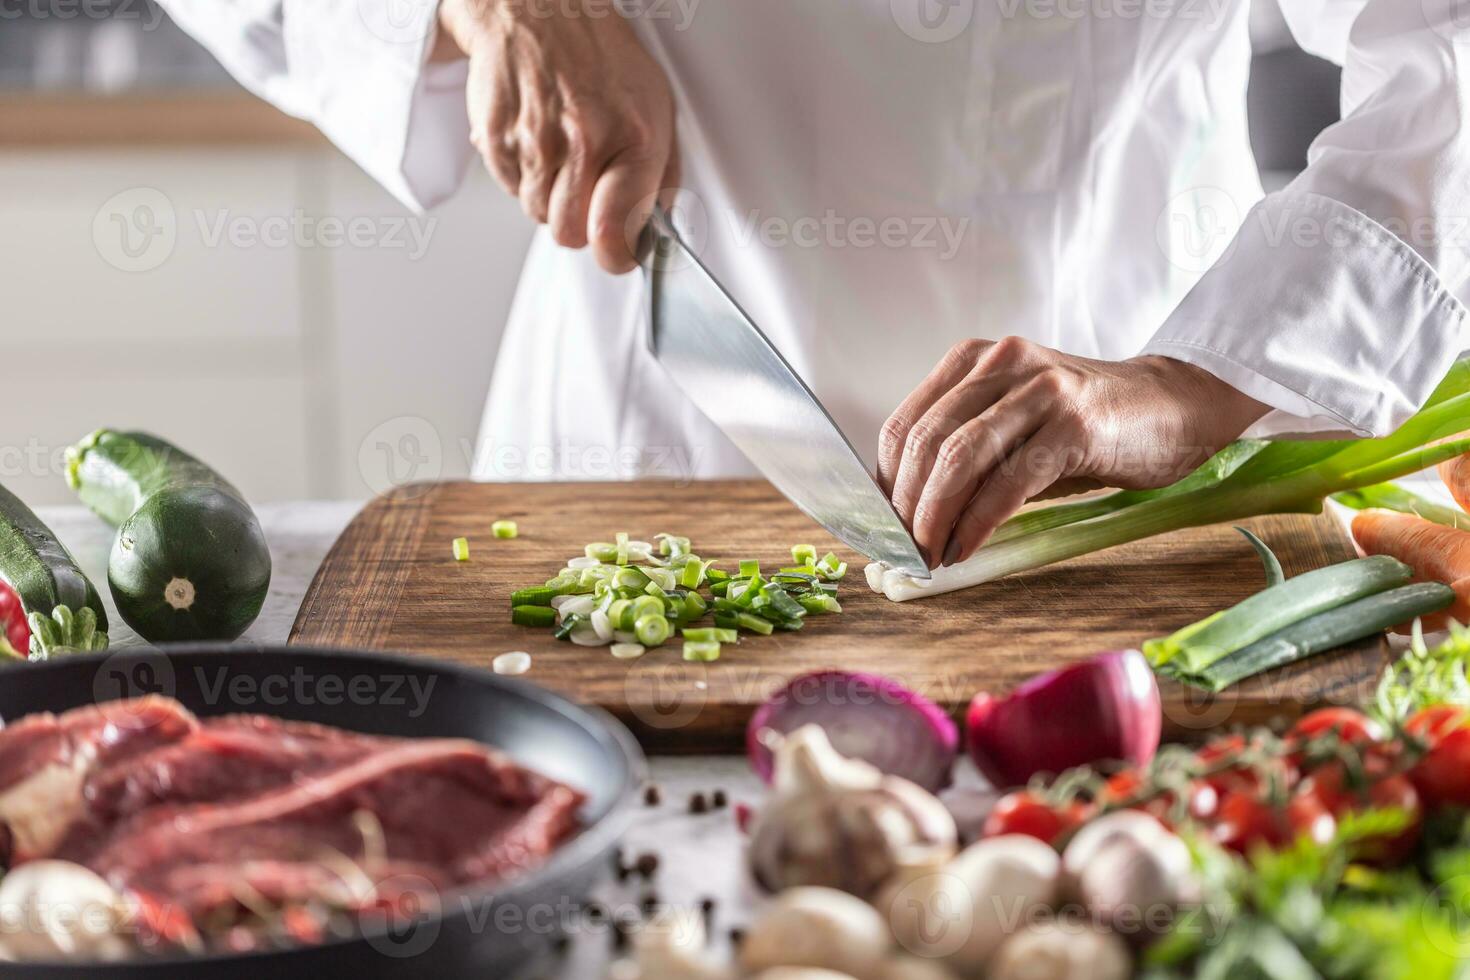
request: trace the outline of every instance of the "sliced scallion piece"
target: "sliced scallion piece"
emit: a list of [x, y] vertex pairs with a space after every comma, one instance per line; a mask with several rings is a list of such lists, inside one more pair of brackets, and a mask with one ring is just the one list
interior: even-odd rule
[[519, 590], [512, 594], [511, 601], [512, 606], [530, 605], [535, 606], [550, 606], [553, 598], [560, 594], [555, 588], [547, 587], [533, 587]]
[[760, 562], [755, 559], [741, 559], [738, 564], [738, 573], [740, 578], [758, 578], [760, 575]]
[[843, 609], [836, 599], [826, 594], [800, 596], [797, 601], [807, 613], [817, 614], [840, 613]]
[[452, 544], [452, 550], [455, 560], [463, 562], [469, 560], [470, 555], [468, 538], [463, 537], [455, 538]]
[[682, 636], [686, 641], [726, 643], [732, 644], [739, 642], [739, 635], [736, 629], [716, 628], [704, 628], [682, 629]]
[[668, 619], [662, 615], [646, 615], [639, 618], [634, 625], [634, 632], [639, 642], [647, 647], [658, 647], [668, 640], [672, 633], [672, 627]]
[[694, 662], [713, 662], [719, 659], [722, 645], [716, 642], [698, 641], [685, 641], [683, 645], [683, 660]]
[[638, 658], [646, 652], [646, 647], [639, 643], [630, 643], [618, 642], [612, 644], [610, 648], [611, 655], [615, 658], [625, 660]]
[[536, 627], [549, 627], [556, 624], [557, 612], [548, 606], [532, 604], [515, 605], [512, 609], [512, 623], [519, 626]]
[[817, 551], [814, 545], [806, 544], [799, 544], [792, 547], [791, 552], [793, 563], [799, 566], [815, 565], [817, 560]]
[[493, 536], [498, 539], [515, 539], [518, 535], [518, 527], [516, 522], [508, 520], [498, 520], [492, 523], [491, 528]]

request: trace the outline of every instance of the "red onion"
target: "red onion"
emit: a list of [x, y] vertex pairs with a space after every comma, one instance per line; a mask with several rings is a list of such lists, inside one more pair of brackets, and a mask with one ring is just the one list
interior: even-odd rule
[[1077, 664], [1029, 679], [1004, 699], [981, 693], [971, 703], [967, 719], [967, 744], [976, 765], [996, 787], [1021, 785], [1038, 773], [1057, 774], [1072, 767], [1110, 760], [1142, 765], [1152, 758], [1158, 746], [1162, 725], [1161, 701], [1153, 673], [1140, 651], [1109, 651]]
[[767, 783], [772, 779], [772, 750], [763, 739], [762, 732], [789, 733], [809, 723], [824, 729], [833, 747], [846, 757], [864, 760], [887, 774], [904, 778], [934, 793], [948, 785], [959, 744], [957, 726], [938, 705], [892, 680], [878, 675], [825, 670], [796, 678], [755, 712], [747, 731], [747, 750], [753, 769]]

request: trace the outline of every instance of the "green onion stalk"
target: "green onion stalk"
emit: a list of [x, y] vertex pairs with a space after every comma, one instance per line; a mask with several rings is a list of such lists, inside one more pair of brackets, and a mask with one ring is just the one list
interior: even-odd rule
[[965, 588], [1164, 533], [1272, 514], [1320, 514], [1327, 497], [1398, 479], [1470, 452], [1470, 438], [1461, 437], [1470, 427], [1470, 361], [1458, 361], [1422, 409], [1393, 434], [1379, 439], [1323, 441], [1240, 441], [1223, 450], [1194, 473], [1173, 486], [1151, 491], [1125, 491], [1086, 501], [1057, 505], [1016, 516], [966, 562], [936, 571], [930, 582], [918, 582], [901, 576], [885, 575], [881, 590], [893, 601], [907, 601]]

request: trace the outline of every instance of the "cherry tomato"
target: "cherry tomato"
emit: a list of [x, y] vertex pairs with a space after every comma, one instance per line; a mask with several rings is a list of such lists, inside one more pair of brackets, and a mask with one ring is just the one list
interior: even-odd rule
[[1465, 726], [1467, 722], [1467, 711], [1464, 707], [1449, 705], [1434, 705], [1420, 710], [1411, 716], [1404, 725], [1405, 731], [1433, 745], [1454, 730]]
[[4, 640], [18, 652], [24, 655], [29, 653], [30, 643], [30, 632], [22, 605], [17, 594], [4, 582], [0, 580], [0, 640]]
[[1050, 805], [1030, 792], [1018, 791], [1006, 795], [999, 800], [986, 819], [982, 829], [982, 836], [989, 837], [1010, 834], [1020, 834], [1033, 837], [1049, 844], [1054, 843], [1064, 835], [1071, 832], [1087, 818], [1087, 807], [1078, 802], [1058, 807]]
[[1256, 847], [1282, 848], [1304, 835], [1318, 843], [1328, 843], [1336, 831], [1336, 821], [1332, 813], [1319, 799], [1309, 796], [1295, 796], [1282, 808], [1273, 806], [1254, 790], [1233, 790], [1223, 795], [1211, 827], [1212, 836], [1219, 844], [1245, 856]]
[[[1136, 797], [1144, 787], [1143, 775], [1135, 770], [1123, 770], [1108, 779], [1098, 797], [1098, 803], [1116, 805]], [[1170, 792], [1162, 792], [1143, 802], [1130, 804], [1129, 808], [1148, 813], [1170, 828], [1175, 806], [1175, 795]]]
[[1457, 727], [1438, 738], [1410, 772], [1411, 779], [1426, 803], [1431, 806], [1455, 805], [1470, 806], [1470, 728]]
[[1304, 742], [1334, 731], [1342, 741], [1352, 744], [1359, 744], [1382, 741], [1383, 731], [1377, 722], [1355, 709], [1344, 707], [1329, 707], [1315, 710], [1302, 717], [1293, 725], [1288, 734], [1289, 741]]
[[1420, 835], [1423, 806], [1418, 792], [1408, 777], [1398, 773], [1382, 773], [1383, 766], [1370, 757], [1366, 762], [1367, 785], [1360, 788], [1350, 786], [1342, 763], [1330, 763], [1321, 767], [1304, 780], [1297, 794], [1298, 798], [1315, 798], [1335, 816], [1372, 809], [1394, 809], [1404, 812], [1409, 818], [1408, 826], [1396, 834], [1376, 837], [1363, 842], [1359, 857], [1375, 863], [1393, 865], [1403, 863], [1412, 853]]

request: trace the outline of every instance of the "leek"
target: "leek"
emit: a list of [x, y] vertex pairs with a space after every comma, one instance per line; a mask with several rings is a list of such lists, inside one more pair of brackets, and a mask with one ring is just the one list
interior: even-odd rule
[[1391, 627], [1448, 608], [1455, 600], [1454, 589], [1439, 583], [1417, 583], [1363, 598], [1302, 620], [1221, 659], [1198, 674], [1177, 673], [1179, 680], [1217, 692], [1251, 676], [1378, 634]]
[[1432, 522], [1464, 530], [1470, 530], [1470, 516], [1460, 509], [1435, 502], [1404, 489], [1396, 484], [1386, 483], [1334, 494], [1333, 500], [1354, 510], [1379, 508], [1416, 515]]
[[1182, 675], [1198, 675], [1218, 661], [1300, 621], [1406, 583], [1413, 575], [1411, 567], [1389, 556], [1373, 556], [1313, 570], [1258, 593], [1232, 607], [1182, 629], [1168, 637], [1147, 641], [1142, 648], [1152, 665]]
[[[1380, 439], [1301, 442], [1239, 443], [1213, 458], [1204, 468], [1174, 486], [1155, 491], [1131, 492], [1028, 512], [1016, 518], [1024, 529], [990, 542], [962, 564], [935, 570], [932, 580], [920, 583], [900, 575], [884, 575], [883, 590], [890, 600], [901, 601], [942, 594], [1168, 532], [1265, 515], [1285, 513], [1320, 513], [1326, 497], [1401, 478], [1470, 451], [1470, 438], [1435, 443], [1447, 434], [1470, 431], [1470, 361], [1457, 362], [1421, 411], [1391, 435]], [[1084, 504], [1091, 508], [1081, 520], [1073, 517]]]

